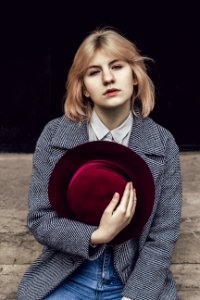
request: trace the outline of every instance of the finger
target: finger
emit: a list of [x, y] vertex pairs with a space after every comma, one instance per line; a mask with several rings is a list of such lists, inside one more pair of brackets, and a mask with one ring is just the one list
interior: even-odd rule
[[106, 208], [105, 211], [110, 213], [112, 214], [114, 210], [115, 210], [119, 202], [120, 198], [120, 197], [119, 193], [116, 192], [113, 197], [112, 199]]
[[134, 214], [137, 202], [136, 191], [133, 187], [132, 185], [131, 187], [129, 201], [127, 209], [127, 212], [130, 216], [131, 218]]
[[128, 182], [125, 187], [124, 192], [121, 199], [120, 206], [119, 204], [120, 209], [124, 209], [122, 210], [126, 211], [128, 206], [130, 193], [131, 187], [131, 182]]
[[134, 197], [135, 199], [134, 195], [135, 197], [134, 192], [133, 185], [131, 184], [128, 202], [127, 211], [127, 213], [130, 217], [132, 214], [132, 210], [134, 203]]

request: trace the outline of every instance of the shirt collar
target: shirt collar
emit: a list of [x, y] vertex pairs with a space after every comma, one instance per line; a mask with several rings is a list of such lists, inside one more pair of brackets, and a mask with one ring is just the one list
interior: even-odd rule
[[119, 143], [123, 141], [123, 140], [128, 134], [131, 130], [133, 122], [133, 116], [131, 112], [129, 114], [125, 121], [118, 127], [110, 131], [103, 123], [102, 122], [96, 113], [94, 109], [90, 120], [90, 124], [98, 140], [102, 140], [108, 133], [109, 131], [112, 134], [114, 141]]

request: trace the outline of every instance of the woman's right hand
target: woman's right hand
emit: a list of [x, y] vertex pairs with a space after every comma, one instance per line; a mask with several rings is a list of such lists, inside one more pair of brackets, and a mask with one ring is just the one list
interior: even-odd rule
[[128, 225], [134, 215], [136, 206], [136, 192], [133, 187], [132, 182], [127, 182], [121, 201], [118, 193], [115, 193], [111, 201], [105, 209], [101, 218], [99, 226], [91, 235], [91, 244], [95, 245], [96, 244], [101, 244], [110, 242], [112, 239]]

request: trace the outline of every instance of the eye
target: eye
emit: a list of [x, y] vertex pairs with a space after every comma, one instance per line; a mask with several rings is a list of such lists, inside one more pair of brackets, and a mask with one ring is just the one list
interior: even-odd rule
[[113, 65], [112, 68], [113, 69], [118, 70], [122, 68], [123, 66], [120, 64], [115, 64], [117, 65]]
[[93, 70], [95, 71], [90, 71], [88, 75], [90, 76], [94, 76], [98, 74], [100, 71], [98, 70]]

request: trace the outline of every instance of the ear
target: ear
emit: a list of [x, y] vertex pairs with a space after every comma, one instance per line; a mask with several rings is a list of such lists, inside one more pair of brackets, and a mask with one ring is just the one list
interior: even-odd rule
[[138, 85], [138, 81], [136, 76], [134, 72], [133, 73], [133, 83], [134, 87], [136, 85]]
[[85, 97], [89, 98], [90, 96], [87, 90], [83, 90], [85, 91], [83, 92]]
[[133, 86], [138, 85], [138, 82], [136, 78], [133, 78], [133, 85], [135, 85]]

